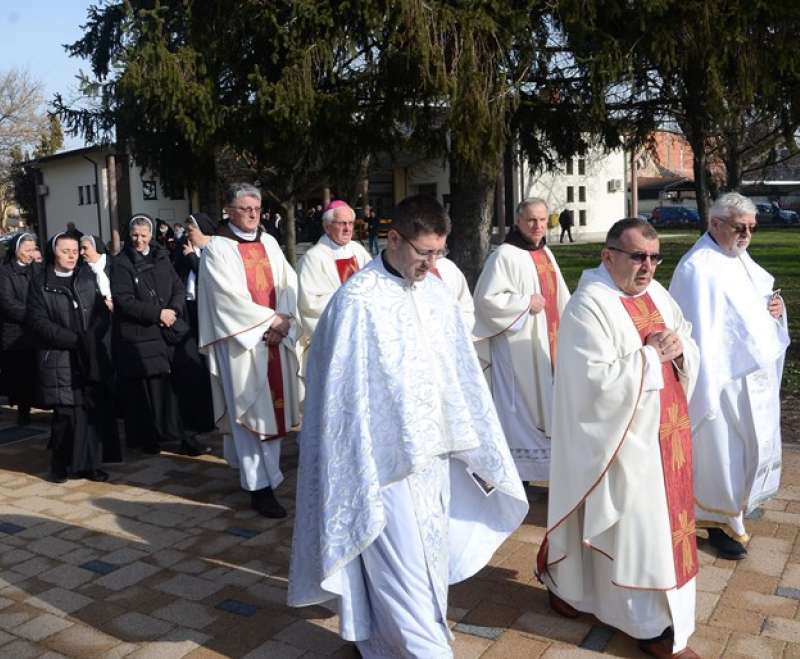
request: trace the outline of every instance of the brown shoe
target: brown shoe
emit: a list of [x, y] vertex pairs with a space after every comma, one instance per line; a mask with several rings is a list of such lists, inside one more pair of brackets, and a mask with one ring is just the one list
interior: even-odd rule
[[661, 638], [653, 640], [640, 640], [638, 645], [643, 652], [658, 659], [700, 659], [700, 656], [688, 647], [676, 653], [672, 652], [673, 642], [671, 638]]
[[561, 616], [572, 619], [577, 618], [580, 614], [580, 612], [568, 603], [559, 597], [552, 591], [548, 589], [549, 603], [552, 610]]

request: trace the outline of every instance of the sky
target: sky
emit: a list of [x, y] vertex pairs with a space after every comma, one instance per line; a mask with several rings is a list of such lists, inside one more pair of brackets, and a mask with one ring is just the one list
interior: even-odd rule
[[[86, 61], [68, 57], [63, 47], [64, 43], [72, 43], [82, 36], [81, 25], [86, 22], [87, 10], [90, 4], [101, 4], [101, 0], [0, 0], [0, 70], [19, 68], [27, 70], [32, 77], [43, 84], [45, 98], [48, 103], [58, 91], [65, 99], [71, 100], [77, 96], [77, 85], [76, 76], [81, 69], [88, 71], [89, 67]], [[65, 136], [65, 148], [79, 148], [84, 145], [82, 139]]]

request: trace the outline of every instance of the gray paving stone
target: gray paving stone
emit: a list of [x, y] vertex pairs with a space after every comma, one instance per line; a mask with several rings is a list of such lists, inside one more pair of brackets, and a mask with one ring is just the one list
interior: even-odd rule
[[56, 562], [46, 557], [38, 556], [22, 563], [14, 566], [14, 571], [27, 577], [35, 576], [50, 569], [56, 565]]
[[152, 613], [153, 616], [176, 624], [200, 630], [204, 628], [217, 619], [217, 615], [213, 609], [197, 603], [180, 599]]
[[60, 616], [69, 615], [78, 611], [93, 602], [94, 600], [79, 593], [57, 587], [25, 599], [25, 604], [41, 609], [43, 609]]
[[38, 554], [53, 558], [58, 558], [67, 554], [79, 548], [78, 544], [52, 536], [48, 537], [38, 539], [28, 545], [27, 549]]
[[19, 639], [1, 647], [0, 650], [0, 656], [10, 659], [25, 659], [37, 657], [42, 653], [40, 648], [36, 645], [27, 640]]
[[800, 589], [792, 587], [781, 587], [779, 586], [774, 593], [778, 596], [791, 599], [800, 600]]
[[23, 638], [33, 641], [39, 641], [46, 638], [71, 626], [73, 623], [50, 613], [44, 613], [21, 625], [14, 630], [15, 634]]
[[491, 640], [496, 640], [505, 631], [505, 628], [481, 626], [462, 623], [457, 623], [454, 628], [456, 631]]
[[222, 584], [217, 584], [201, 578], [183, 574], [180, 574], [169, 580], [161, 583], [155, 586], [157, 589], [170, 594], [190, 600], [198, 601], [208, 597], [222, 588]]
[[129, 587], [159, 572], [161, 568], [139, 561], [137, 561], [98, 579], [95, 583], [111, 590], [119, 591]]
[[76, 566], [66, 564], [62, 564], [38, 575], [37, 578], [68, 590], [74, 589], [83, 584], [91, 580], [94, 576], [93, 574]]
[[257, 648], [246, 655], [243, 659], [296, 659], [305, 653], [305, 651], [284, 643], [270, 640]]
[[580, 645], [581, 648], [600, 653], [604, 652], [615, 633], [614, 629], [601, 625], [594, 625], [591, 629]]
[[164, 635], [173, 627], [173, 623], [136, 612], [127, 612], [109, 622], [106, 626], [107, 630], [120, 638], [134, 642], [153, 640]]

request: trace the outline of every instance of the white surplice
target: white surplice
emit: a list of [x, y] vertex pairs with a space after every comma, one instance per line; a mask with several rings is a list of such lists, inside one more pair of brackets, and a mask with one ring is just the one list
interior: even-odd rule
[[298, 345], [301, 361], [305, 361], [302, 356], [307, 350], [317, 324], [330, 299], [341, 285], [340, 277], [336, 266], [336, 260], [349, 259], [354, 256], [361, 270], [372, 258], [358, 241], [351, 241], [344, 245], [337, 244], [326, 235], [323, 235], [314, 246], [305, 253], [298, 263], [298, 281], [299, 285], [298, 304], [298, 312], [301, 324], [302, 332]]
[[693, 326], [693, 335], [701, 351], [701, 368], [697, 386], [689, 404], [694, 450], [694, 481], [697, 519], [700, 526], [722, 526], [741, 541], [747, 539], [743, 516], [775, 494], [779, 486], [781, 467], [780, 407], [779, 392], [785, 352], [789, 344], [786, 315], [776, 320], [766, 310], [775, 280], [745, 252], [739, 256], [729, 255], [709, 235], [705, 234], [681, 259], [673, 275], [670, 291]]
[[[529, 313], [531, 295], [541, 293], [538, 273], [530, 252], [509, 244], [502, 244], [490, 255], [477, 282], [473, 296], [476, 316], [475, 336], [490, 343], [492, 392], [502, 425], [521, 478], [532, 481], [547, 481], [549, 477], [551, 418], [553, 379], [548, 328], [544, 310], [536, 314]], [[558, 285], [557, 298], [558, 310], [561, 314], [569, 299], [569, 292], [552, 252], [545, 246], [545, 250], [554, 268]]]
[[[221, 236], [214, 236], [202, 252], [197, 286], [200, 349], [208, 358], [216, 424], [225, 437], [225, 455], [230, 465], [241, 470], [242, 487], [251, 491], [277, 485], [283, 478], [279, 468], [280, 444], [276, 439], [278, 427], [267, 377], [269, 348], [262, 337], [279, 312], [296, 318], [297, 278], [276, 241], [264, 232], [260, 237], [270, 263], [276, 294], [276, 309], [254, 303], [247, 287], [246, 271], [235, 240]], [[284, 422], [287, 430], [299, 422], [299, 400], [297, 382], [297, 360], [295, 355], [296, 319], [289, 334], [280, 344], [280, 351], [284, 397]], [[261, 446], [265, 439], [275, 446]]]
[[436, 268], [442, 281], [451, 292], [460, 307], [467, 328], [471, 333], [474, 329], [475, 319], [474, 302], [465, 276], [455, 263], [446, 257], [443, 257], [436, 260]]
[[[450, 633], [446, 626], [447, 586], [471, 576], [486, 564], [496, 549], [523, 521], [528, 505], [459, 308], [444, 283], [432, 275], [413, 285], [390, 273], [379, 256], [336, 292], [317, 326], [308, 361], [307, 390], [298, 475], [297, 503], [289, 582], [289, 604], [296, 607], [334, 601], [340, 614], [340, 633], [345, 639], [357, 641], [364, 656], [450, 657]], [[496, 489], [487, 495], [472, 473]]]
[[[653, 638], [672, 625], [675, 634], [674, 652], [684, 648], [694, 628], [694, 578], [678, 590], [668, 509], [664, 478], [659, 444], [661, 368], [655, 349], [643, 346], [640, 335], [620, 299], [623, 295], [603, 265], [586, 271], [563, 314], [559, 333], [560, 345], [556, 368], [551, 471], [548, 511], [548, 587], [572, 605], [639, 639]], [[654, 281], [646, 289], [667, 326], [678, 334], [683, 344], [683, 367], [677, 373], [688, 398], [696, 380], [699, 358], [689, 325], [675, 302], [661, 285]]]

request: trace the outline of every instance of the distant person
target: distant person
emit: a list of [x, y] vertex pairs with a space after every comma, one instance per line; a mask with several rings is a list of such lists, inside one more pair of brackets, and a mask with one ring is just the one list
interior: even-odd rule
[[561, 227], [560, 239], [560, 243], [563, 243], [565, 233], [567, 235], [570, 243], [574, 242], [571, 232], [571, 229], [574, 223], [574, 218], [573, 211], [565, 207], [559, 215], [559, 223]]
[[789, 341], [785, 306], [773, 276], [754, 261], [747, 251], [757, 226], [755, 205], [747, 198], [734, 192], [721, 196], [709, 210], [708, 230], [681, 259], [673, 274], [670, 291], [692, 325], [692, 334], [701, 351], [700, 377], [689, 405], [694, 449], [695, 511], [699, 528], [708, 528], [709, 540], [721, 558], [731, 560], [744, 559], [748, 537], [744, 517], [779, 491], [782, 460], [780, 390], [785, 354]]
[[78, 230], [74, 222], [68, 222], [66, 226], [65, 234], [73, 237], [78, 240], [84, 235], [80, 230]]
[[378, 244], [380, 222], [374, 209], [370, 209], [367, 219], [367, 227], [369, 251], [372, 256], [376, 256], [379, 252], [379, 242]]
[[182, 224], [176, 221], [173, 226], [173, 231], [176, 242], [181, 240], [184, 236], [185, 230]]

